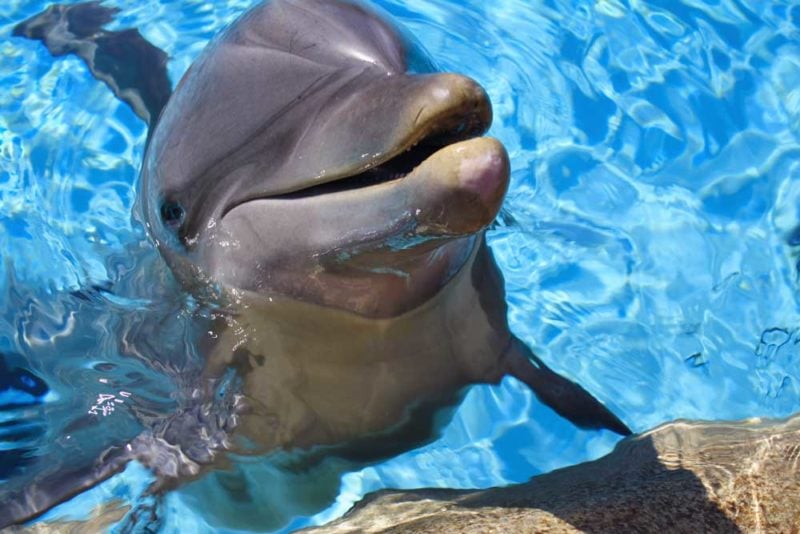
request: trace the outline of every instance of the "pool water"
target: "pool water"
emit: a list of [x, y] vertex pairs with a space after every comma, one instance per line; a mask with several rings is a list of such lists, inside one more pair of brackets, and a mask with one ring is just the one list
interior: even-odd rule
[[[504, 142], [512, 160], [512, 183], [503, 211], [487, 235], [506, 280], [511, 326], [552, 368], [582, 384], [638, 432], [677, 418], [710, 419], [787, 416], [800, 410], [800, 305], [797, 268], [800, 252], [800, 5], [776, 0], [494, 0], [383, 0], [376, 2], [415, 34], [443, 70], [466, 73], [487, 88], [496, 116], [490, 133]], [[24, 484], [26, 458], [69, 449], [74, 456], [52, 460], [68, 464], [100, 453], [106, 440], [129, 439], [141, 432], [141, 420], [178, 409], [199, 357], [187, 338], [196, 305], [177, 288], [132, 213], [146, 129], [75, 57], [52, 58], [41, 43], [9, 37], [14, 24], [46, 8], [47, 0], [5, 0], [0, 7], [0, 234], [0, 353], [8, 354], [0, 367], [0, 456], [0, 480]], [[344, 474], [331, 506], [322, 511], [297, 510], [282, 530], [321, 523], [339, 516], [366, 493], [383, 488], [447, 487], [476, 488], [519, 482], [546, 471], [602, 456], [619, 440], [612, 433], [580, 431], [539, 403], [525, 387], [509, 378], [498, 386], [474, 386], [436, 442], [384, 462]], [[212, 36], [253, 3], [245, 0], [106, 0], [122, 10], [110, 29], [135, 28], [170, 55], [170, 76], [175, 83]], [[152, 475], [134, 463], [123, 473], [49, 512], [42, 520], [87, 520], [94, 506], [140, 502]], [[213, 530], [191, 489], [169, 493], [161, 526], [164, 531]], [[273, 481], [269, 464], [248, 466]]]

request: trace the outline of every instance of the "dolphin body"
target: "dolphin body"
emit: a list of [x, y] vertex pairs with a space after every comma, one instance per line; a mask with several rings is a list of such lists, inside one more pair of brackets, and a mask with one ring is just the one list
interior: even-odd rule
[[[211, 42], [168, 99], [163, 98], [165, 56], [153, 51], [137, 31], [111, 32], [100, 29], [113, 12], [95, 2], [53, 7], [19, 25], [14, 34], [43, 40], [50, 50], [75, 53], [151, 126], [140, 180], [139, 211], [147, 230], [178, 281], [201, 301], [215, 306], [215, 323], [200, 344], [206, 361], [203, 378], [207, 384], [236, 381], [236, 422], [226, 427], [221, 448], [251, 455], [280, 450], [320, 451], [365, 462], [387, 457], [435, 438], [437, 415], [471, 384], [497, 383], [508, 374], [528, 384], [539, 399], [578, 426], [630, 434], [628, 427], [582, 387], [552, 371], [509, 331], [502, 277], [486, 244], [483, 231], [498, 214], [509, 180], [509, 161], [499, 141], [482, 136], [492, 121], [491, 105], [483, 89], [469, 77], [437, 72], [417, 44], [375, 10], [348, 0], [276, 0], [258, 4]], [[57, 492], [31, 487], [23, 500], [0, 514], [0, 526], [32, 517], [71, 495], [68, 482]], [[129, 460], [145, 456], [137, 446], [108, 456], [80, 476], [80, 489], [111, 475]], [[202, 440], [183, 416], [159, 428], [161, 439], [180, 447]], [[132, 65], [108, 60], [128, 39], [145, 52]], [[214, 454], [190, 455], [175, 477], [195, 476]]]

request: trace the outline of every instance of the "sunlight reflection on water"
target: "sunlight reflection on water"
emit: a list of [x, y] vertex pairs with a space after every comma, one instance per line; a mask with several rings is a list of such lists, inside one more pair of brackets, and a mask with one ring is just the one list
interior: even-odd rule
[[[506, 279], [512, 326], [554, 369], [580, 382], [639, 431], [678, 417], [713, 419], [787, 415], [799, 409], [797, 243], [788, 239], [798, 224], [800, 200], [800, 7], [789, 2], [636, 0], [471, 1], [385, 0], [378, 3], [411, 29], [443, 69], [470, 74], [487, 88], [495, 107], [493, 134], [505, 143], [512, 158], [512, 188], [490, 240]], [[85, 363], [85, 352], [59, 353], [56, 371], [50, 362], [71, 309], [70, 292], [125, 279], [131, 295], [113, 313], [122, 316], [161, 301], [138, 271], [155, 260], [139, 225], [130, 217], [145, 136], [145, 127], [73, 58], [52, 59], [39, 43], [9, 38], [0, 47], [4, 91], [0, 91], [0, 237], [5, 262], [0, 269], [5, 306], [0, 314], [0, 348], [40, 359], [31, 365], [61, 387], [63, 403], [76, 391], [93, 398], [74, 371]], [[338, 504], [314, 521], [336, 517], [364, 493], [385, 487], [482, 487], [524, 480], [534, 474], [603, 455], [617, 440], [609, 434], [578, 431], [537, 402], [526, 389], [507, 379], [500, 387], [473, 387], [439, 441], [386, 462], [345, 476]], [[108, 1], [123, 10], [112, 28], [138, 27], [146, 37], [169, 53], [171, 79], [177, 80], [211, 37], [252, 3], [248, 1]], [[91, 309], [96, 326], [82, 343], [98, 359], [115, 360], [119, 332], [106, 301]], [[50, 2], [13, 0], [0, 5], [0, 28], [7, 36], [15, 22], [41, 10]], [[176, 528], [188, 504], [174, 493], [168, 518]], [[82, 346], [79, 338], [67, 344], [73, 351]]]

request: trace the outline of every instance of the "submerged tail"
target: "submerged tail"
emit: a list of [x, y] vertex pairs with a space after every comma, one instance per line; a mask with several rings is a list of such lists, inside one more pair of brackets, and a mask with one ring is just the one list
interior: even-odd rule
[[109, 31], [102, 29], [120, 10], [103, 6], [99, 0], [71, 5], [55, 4], [38, 14], [18, 24], [13, 31], [13, 35], [42, 41], [54, 56], [74, 54], [84, 60], [93, 76], [108, 85], [119, 99], [127, 103], [141, 119], [149, 125], [151, 131], [171, 94], [171, 85], [166, 71], [167, 54], [147, 41], [136, 29]]
[[520, 340], [514, 337], [507, 359], [510, 374], [529, 386], [540, 401], [577, 426], [586, 429], [609, 429], [623, 436], [632, 435], [631, 430], [615, 415], [597, 399], [579, 385], [551, 370]]

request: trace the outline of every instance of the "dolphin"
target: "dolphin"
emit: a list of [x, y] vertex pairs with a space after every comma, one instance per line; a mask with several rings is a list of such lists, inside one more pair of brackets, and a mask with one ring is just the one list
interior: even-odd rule
[[[509, 375], [525, 383], [542, 402], [581, 428], [608, 429], [625, 436], [632, 432], [621, 420], [581, 386], [553, 371], [509, 330], [503, 280], [483, 234], [500, 210], [509, 182], [509, 158], [501, 142], [485, 135], [492, 121], [491, 103], [479, 83], [462, 75], [438, 72], [416, 41], [375, 8], [351, 0], [274, 0], [256, 5], [214, 39], [192, 65], [167, 100], [159, 94], [166, 76], [164, 56], [149, 49], [140, 33], [101, 30], [113, 13], [97, 2], [55, 7], [18, 25], [15, 35], [43, 40], [49, 49], [78, 54], [150, 127], [139, 184], [137, 215], [179, 283], [202, 303], [213, 307], [214, 323], [198, 341], [205, 360], [203, 379], [210, 397], [220, 384], [235, 385], [236, 415], [217, 447], [240, 454], [262, 454], [278, 450], [315, 451], [370, 463], [435, 439], [444, 408], [455, 405], [470, 384], [495, 384]], [[70, 496], [33, 487], [16, 513], [0, 513], [0, 526], [32, 517]], [[130, 459], [148, 457], [140, 444], [108, 454], [81, 479], [81, 489], [111, 475]], [[186, 413], [153, 431], [171, 445], [189, 450], [200, 440], [197, 421], [186, 422]], [[142, 51], [133, 70], [124, 63], [109, 65], [107, 47], [117, 48], [129, 38]], [[169, 476], [190, 478], [205, 469], [218, 451], [182, 457], [189, 466]]]

